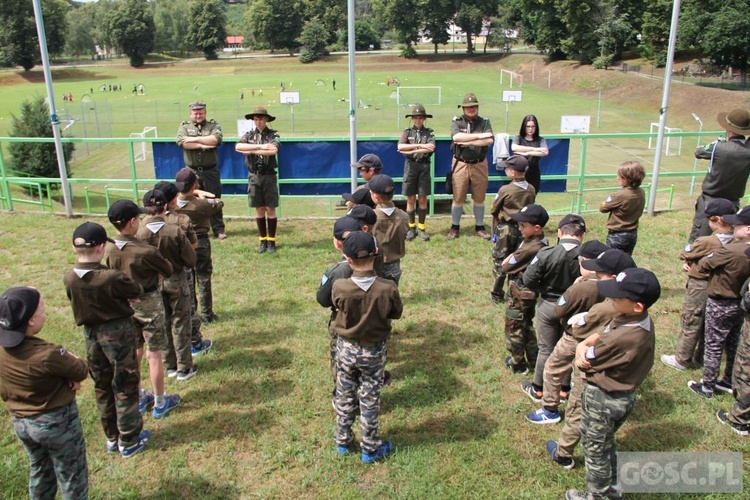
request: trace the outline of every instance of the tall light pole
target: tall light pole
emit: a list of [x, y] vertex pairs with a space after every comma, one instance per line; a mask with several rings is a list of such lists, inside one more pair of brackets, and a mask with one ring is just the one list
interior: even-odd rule
[[597, 114], [597, 118], [596, 127], [598, 128], [600, 127], [601, 107], [602, 89], [602, 85], [600, 81], [598, 81], [594, 82], [598, 85], [598, 95]]
[[[691, 182], [690, 191], [691, 196], [694, 194], [694, 190], [696, 181], [697, 163], [697, 158], [694, 158], [693, 170], [693, 174]], [[692, 113], [692, 117], [699, 123], [699, 134], [696, 148], [701, 146], [701, 136], [703, 125], [703, 123], [701, 119], [696, 113]]]

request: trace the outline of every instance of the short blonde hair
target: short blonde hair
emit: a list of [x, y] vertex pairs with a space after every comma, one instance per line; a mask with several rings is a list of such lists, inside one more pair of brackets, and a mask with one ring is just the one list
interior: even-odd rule
[[620, 177], [626, 180], [628, 187], [635, 188], [639, 187], [645, 177], [645, 172], [643, 167], [639, 161], [626, 161], [618, 166], [617, 173]]
[[90, 256], [96, 255], [96, 246], [92, 247], [74, 247], [75, 252], [77, 256], [87, 257]]

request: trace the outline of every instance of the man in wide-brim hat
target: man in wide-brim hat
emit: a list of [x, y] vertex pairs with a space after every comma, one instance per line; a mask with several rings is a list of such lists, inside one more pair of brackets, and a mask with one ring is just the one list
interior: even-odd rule
[[[416, 103], [405, 118], [412, 118], [412, 126], [404, 130], [397, 146], [397, 150], [406, 157], [403, 177], [402, 194], [407, 197], [407, 205], [406, 210], [409, 220], [409, 229], [407, 233], [407, 240], [413, 240], [418, 236], [422, 241], [427, 241], [431, 238], [426, 231], [427, 199], [431, 192], [430, 159], [435, 149], [435, 137], [433, 129], [425, 127], [425, 120], [433, 115], [427, 114], [423, 104]], [[418, 212], [418, 224], [416, 216]]]
[[750, 175], [750, 145], [746, 143], [745, 138], [750, 132], [750, 111], [744, 108], [737, 108], [727, 112], [720, 112], [717, 116], [717, 121], [721, 127], [727, 131], [726, 139], [719, 139], [695, 150], [695, 158], [710, 160], [707, 174], [702, 183], [702, 192], [695, 204], [695, 215], [689, 239], [690, 244], [699, 236], [711, 235], [711, 231], [706, 218], [702, 216], [709, 200], [723, 198], [732, 202], [737, 210], [740, 205], [740, 200], [744, 195], [747, 182]]
[[276, 156], [280, 146], [279, 135], [277, 131], [267, 127], [267, 123], [274, 121], [275, 117], [269, 114], [265, 107], [257, 106], [252, 113], [246, 114], [245, 118], [254, 122], [255, 129], [244, 134], [236, 144], [236, 151], [244, 155], [248, 172], [248, 193], [250, 206], [256, 209], [256, 223], [258, 228], [260, 245], [257, 253], [276, 253], [277, 208], [279, 203], [279, 197], [277, 179], [277, 171], [278, 165]]

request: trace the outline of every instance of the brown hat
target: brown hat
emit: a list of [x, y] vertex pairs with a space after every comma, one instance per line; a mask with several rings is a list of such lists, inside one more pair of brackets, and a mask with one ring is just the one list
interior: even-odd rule
[[207, 104], [203, 101], [196, 101], [189, 104], [189, 109], [192, 110], [205, 109]]
[[257, 106], [253, 112], [245, 115], [245, 119], [251, 120], [255, 118], [255, 116], [264, 116], [268, 117], [268, 122], [273, 122], [276, 118], [268, 113], [266, 108], [261, 106]]
[[428, 118], [432, 118], [432, 115], [426, 113], [424, 106], [418, 103], [411, 108], [410, 112], [404, 116], [407, 118], [417, 116]]
[[750, 111], [742, 108], [737, 108], [727, 113], [722, 112], [717, 115], [717, 121], [721, 127], [736, 134], [743, 135], [748, 135], [750, 132]]
[[456, 107], [460, 108], [464, 107], [477, 106], [480, 104], [475, 94], [473, 93], [467, 93], [464, 97], [462, 103], [458, 106]]

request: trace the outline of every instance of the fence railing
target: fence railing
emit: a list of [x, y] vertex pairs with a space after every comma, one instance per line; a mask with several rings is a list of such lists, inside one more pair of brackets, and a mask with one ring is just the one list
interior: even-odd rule
[[[549, 139], [570, 139], [571, 146], [568, 175], [544, 175], [542, 180], [566, 180], [570, 203], [560, 203], [560, 211], [572, 211], [580, 213], [589, 210], [585, 195], [600, 190], [617, 190], [615, 182], [601, 188], [602, 183], [616, 179], [615, 164], [634, 156], [641, 156], [647, 172], [647, 181], [654, 183], [648, 168], [654, 152], [649, 150], [650, 159], [643, 154], [645, 143], [657, 134], [647, 133], [620, 133], [616, 134], [563, 134], [545, 135]], [[77, 214], [104, 213], [111, 200], [121, 194], [136, 200], [159, 179], [138, 174], [134, 144], [161, 142], [173, 142], [173, 138], [138, 137], [134, 138], [64, 138], [63, 142], [109, 144], [124, 144], [127, 150], [129, 175], [118, 178], [86, 178], [72, 177], [68, 179], [72, 196], [77, 186], [83, 186], [85, 213], [78, 209]], [[53, 142], [53, 138], [34, 138], [0, 137], [0, 208], [13, 211], [17, 204], [36, 206], [43, 211], [64, 212], [63, 206], [55, 203], [53, 198], [61, 179], [53, 177], [42, 178], [10, 175], [3, 150], [5, 143], [22, 142], [42, 143]], [[670, 170], [662, 168], [659, 179], [683, 180], [689, 184], [688, 195], [693, 195], [696, 181], [703, 177], [707, 165], [697, 163], [693, 158], [691, 146], [678, 161], [673, 160]], [[303, 183], [307, 184], [348, 183], [348, 178], [308, 178], [280, 179], [279, 184]], [[715, 137], [722, 133], [715, 131], [696, 132], [670, 132], [664, 136], [677, 138], [694, 137]], [[672, 209], [676, 187], [672, 185], [657, 191], [667, 194], [664, 209]], [[298, 142], [348, 142], [346, 137], [336, 138], [311, 138], [293, 139]], [[608, 167], [602, 172], [588, 165], [596, 155], [604, 157]], [[364, 137], [358, 142], [379, 141], [393, 141], [394, 149], [399, 137]], [[317, 195], [311, 197], [328, 199], [329, 215], [333, 215], [333, 207], [340, 196]], [[431, 168], [433, 188], [445, 182], [445, 176], [435, 176], [434, 156]], [[430, 215], [434, 214], [436, 200], [451, 198], [449, 195], [433, 194], [430, 198]], [[104, 198], [106, 207], [99, 211], [91, 201], [94, 195]], [[490, 166], [490, 181], [497, 181], [506, 179]], [[246, 184], [246, 179], [222, 179], [222, 184]], [[284, 205], [284, 199], [307, 197], [282, 195], [280, 212]], [[613, 149], [618, 151], [619, 162], [611, 159]], [[437, 141], [450, 141], [449, 137], [437, 137]], [[244, 197], [247, 195], [225, 195], [225, 197]], [[394, 176], [394, 181], [400, 183], [403, 178]], [[574, 163], [576, 148], [578, 162]], [[227, 143], [237, 138], [226, 138]], [[646, 184], [643, 188], [650, 188], [651, 184]], [[250, 215], [249, 206], [246, 215]]]

